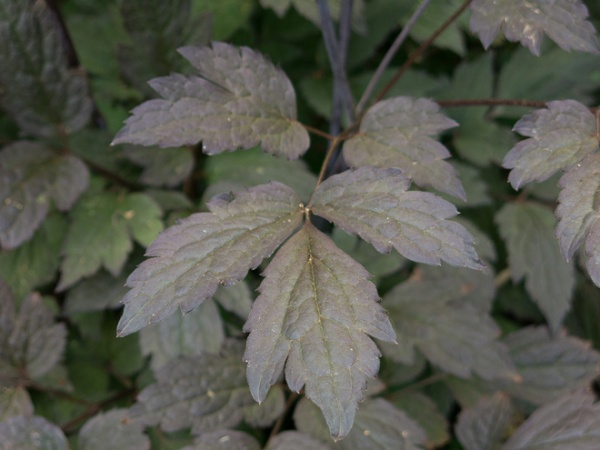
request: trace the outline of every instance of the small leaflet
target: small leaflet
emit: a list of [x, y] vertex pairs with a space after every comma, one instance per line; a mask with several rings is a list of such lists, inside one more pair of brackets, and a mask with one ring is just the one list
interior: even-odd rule
[[600, 285], [600, 224], [598, 217], [600, 206], [597, 200], [600, 183], [600, 152], [589, 155], [566, 172], [560, 180], [559, 185], [562, 189], [558, 198], [559, 204], [555, 211], [558, 222], [556, 229], [556, 233], [562, 253], [566, 260], [570, 261], [577, 250], [583, 245], [586, 258], [586, 267], [589, 274], [596, 285]]
[[[493, 281], [470, 279], [464, 275], [460, 276], [455, 269], [446, 272], [444, 277], [435, 278], [418, 272], [408, 281], [398, 285], [384, 296], [382, 302], [388, 310], [398, 337], [399, 345], [398, 350], [390, 349], [384, 353], [393, 360], [411, 365], [416, 355], [415, 350], [422, 352], [430, 362], [447, 372], [463, 378], [471, 377], [476, 374], [487, 380], [513, 380], [518, 378], [518, 374], [509, 355], [507, 347], [498, 340], [500, 330], [481, 303], [490, 303], [473, 296], [473, 292], [485, 292], [485, 284]], [[437, 271], [431, 270], [432, 275]], [[483, 285], [477, 286], [480, 281]]]
[[286, 402], [283, 385], [279, 385], [270, 389], [264, 401], [245, 408], [244, 413], [244, 421], [248, 424], [255, 427], [265, 428], [273, 425], [280, 416], [285, 413], [285, 404]]
[[444, 261], [452, 265], [469, 267], [475, 269], [481, 269], [485, 266], [480, 262], [475, 251], [472, 237], [464, 227], [456, 222], [445, 220], [458, 214], [454, 205], [431, 193], [407, 190], [411, 182], [397, 169], [385, 169], [370, 167], [363, 167], [352, 171], [347, 171], [329, 178], [322, 183], [317, 190], [312, 207], [313, 212], [338, 226], [347, 232], [358, 236], [370, 243], [381, 253], [388, 253], [393, 247], [401, 254], [411, 260], [428, 264], [439, 265]]
[[63, 133], [72, 133], [83, 127], [89, 120], [93, 108], [84, 72], [68, 68], [61, 27], [56, 18], [44, 2], [33, 0], [3, 0], [0, 4], [0, 57], [2, 61], [0, 68], [0, 106], [7, 111], [25, 133], [36, 136], [51, 137]]
[[209, 432], [219, 429], [237, 426], [243, 420], [245, 408], [255, 404], [248, 388], [244, 374], [244, 364], [241, 358], [243, 350], [243, 342], [232, 340], [225, 342], [219, 355], [205, 354], [199, 357], [186, 357], [172, 360], [155, 374], [157, 382], [145, 388], [138, 396], [138, 403], [131, 409], [131, 416], [135, 419], [139, 418], [146, 424], [154, 425], [159, 424], [162, 429], [167, 432], [175, 431], [191, 427], [194, 434]]
[[59, 427], [46, 419], [38, 416], [29, 417], [25, 416], [18, 416], [0, 423], [0, 450], [34, 449], [38, 450], [69, 450], [69, 445], [67, 439]]
[[319, 441], [310, 435], [296, 431], [285, 431], [274, 436], [274, 438], [270, 440], [269, 444], [265, 450], [292, 450], [290, 449], [299, 450], [330, 450], [329, 446]]
[[585, 4], [580, 0], [531, 0], [527, 1], [517, 0], [474, 0], [471, 5], [472, 14], [470, 24], [471, 30], [478, 34], [486, 50], [491, 44], [500, 30], [510, 42], [519, 42], [534, 54], [539, 55], [544, 33], [566, 51], [576, 50], [596, 54], [600, 53], [600, 45], [596, 37], [596, 32], [593, 25], [586, 19], [589, 14]]
[[353, 168], [367, 166], [400, 168], [403, 174], [419, 186], [433, 188], [464, 200], [466, 199], [464, 190], [453, 167], [445, 160], [451, 156], [448, 150], [431, 136], [458, 125], [457, 123], [439, 112], [439, 106], [430, 100], [407, 97], [396, 97], [377, 103], [368, 110], [361, 123], [359, 133], [344, 143], [344, 156], [347, 163]]
[[107, 412], [98, 414], [85, 423], [79, 432], [78, 441], [78, 450], [146, 450], [150, 448], [150, 440], [143, 432], [143, 424], [130, 420], [126, 409], [114, 409]]
[[419, 391], [413, 390], [414, 391], [406, 390], [403, 392], [395, 392], [390, 400], [394, 406], [402, 411], [422, 428], [426, 436], [424, 448], [434, 448], [441, 447], [450, 440], [448, 428], [448, 421], [433, 399]]
[[[196, 438], [193, 445], [184, 447], [180, 450], [261, 450], [261, 447], [254, 437], [246, 433], [240, 431], [225, 429], [206, 432]], [[302, 450], [298, 448], [297, 450]]]
[[598, 149], [597, 125], [595, 116], [582, 104], [573, 100], [547, 102], [547, 109], [538, 110], [526, 115], [515, 124], [513, 130], [529, 138], [517, 143], [506, 156], [503, 161], [503, 167], [512, 169], [509, 175], [509, 182], [516, 189], [532, 181], [543, 181], [547, 179], [559, 170], [565, 170], [582, 159], [587, 155]]
[[265, 278], [259, 289], [261, 294], [256, 300], [244, 329], [250, 332], [244, 357], [248, 364], [247, 377], [253, 397], [261, 403], [269, 389], [278, 379], [285, 366], [286, 381], [292, 391], [299, 392], [305, 385], [305, 394], [321, 409], [334, 439], [341, 439], [351, 430], [358, 402], [362, 399], [368, 379], [374, 377], [379, 368], [379, 351], [367, 334], [388, 342], [394, 342], [394, 333], [386, 313], [378, 303], [378, 294], [365, 269], [336, 247], [329, 237], [320, 232], [309, 222], [283, 245], [264, 272]]
[[56, 290], [63, 291], [80, 279], [95, 274], [102, 266], [115, 277], [120, 274], [129, 254], [133, 249], [133, 239], [144, 247], [149, 245], [163, 228], [161, 218], [162, 212], [156, 203], [147, 195], [140, 193], [118, 193], [90, 190], [74, 208], [71, 213], [71, 221], [63, 249], [63, 259], [61, 265], [61, 278]]
[[148, 185], [157, 187], [162, 186], [172, 187], [182, 183], [191, 172], [193, 168], [194, 162], [192, 151], [188, 148], [150, 148], [135, 146], [129, 146], [124, 149], [123, 154], [128, 159], [144, 168], [140, 177], [141, 182]]
[[61, 211], [69, 210], [88, 185], [89, 173], [84, 163], [76, 157], [69, 155], [62, 155], [47, 148], [42, 143], [19, 141], [4, 147], [0, 153], [0, 246], [6, 248], [14, 248], [31, 238], [46, 217], [52, 203]]
[[6, 284], [0, 280], [0, 323], [3, 334], [11, 338], [0, 342], [0, 385], [11, 386], [24, 376], [28, 379], [38, 379], [49, 372], [58, 364], [62, 357], [65, 345], [66, 329], [64, 323], [55, 323], [53, 314], [49, 308], [45, 306], [40, 294], [31, 294], [22, 301], [17, 311], [15, 300]]
[[551, 210], [540, 205], [532, 203], [512, 203], [504, 206], [495, 216], [495, 220], [498, 225], [500, 234], [506, 243], [508, 254], [508, 261], [512, 279], [516, 283], [525, 279], [525, 287], [532, 299], [538, 306], [548, 321], [552, 330], [557, 331], [566, 313], [569, 309], [575, 284], [575, 275], [573, 265], [564, 261], [557, 241], [554, 235], [554, 229], [556, 222]]
[[95, 311], [101, 311], [107, 309], [116, 309], [121, 306], [120, 301], [127, 294], [128, 290], [125, 286], [127, 276], [126, 271], [116, 278], [110, 274], [104, 271], [99, 271], [94, 275], [79, 282], [66, 292], [66, 300], [64, 306], [64, 311], [68, 316], [77, 313]]
[[165, 147], [175, 147], [183, 145], [194, 145], [202, 141], [203, 151], [209, 155], [242, 148], [246, 149], [260, 144], [264, 151], [291, 159], [299, 158], [309, 147], [309, 134], [296, 120], [296, 102], [295, 93], [287, 76], [262, 55], [246, 47], [239, 48], [223, 43], [213, 42], [211, 47], [185, 47], [178, 50], [199, 72], [199, 76], [185, 76], [177, 74], [151, 80], [150, 85], [164, 98], [147, 101], [133, 110], [133, 115], [125, 122], [125, 126], [115, 137], [113, 144], [127, 143]]
[[502, 448], [502, 450], [536, 449], [555, 450], [575, 449], [580, 450], [596, 450], [600, 441], [600, 404], [596, 402], [595, 394], [588, 390], [582, 390], [567, 393], [561, 397], [540, 407], [521, 425]]
[[124, 336], [165, 318], [179, 308], [185, 314], [213, 295], [219, 285], [231, 285], [243, 279], [249, 270], [255, 268], [279, 246], [301, 224], [304, 212], [297, 194], [285, 185], [274, 182], [269, 184], [257, 186], [237, 193], [235, 197], [224, 195], [214, 197], [208, 205], [211, 212], [194, 214], [164, 231], [147, 249], [148, 260], [144, 261], [128, 278], [127, 285], [132, 288], [123, 300], [125, 308], [118, 327], [118, 335]]
[[34, 407], [28, 391], [24, 387], [20, 386], [11, 388], [3, 387], [0, 393], [0, 422], [4, 422], [12, 417], [23, 416], [33, 416]]
[[502, 393], [497, 393], [490, 397], [484, 397], [472, 407], [462, 410], [459, 416], [455, 429], [458, 438], [465, 450], [499, 450], [501, 443], [509, 433], [512, 417], [515, 412], [508, 397]]

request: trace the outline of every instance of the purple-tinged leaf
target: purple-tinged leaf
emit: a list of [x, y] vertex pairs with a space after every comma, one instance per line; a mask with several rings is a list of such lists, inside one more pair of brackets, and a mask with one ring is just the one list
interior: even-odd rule
[[465, 450], [499, 450], [502, 442], [508, 434], [512, 417], [515, 412], [508, 397], [502, 393], [498, 393], [490, 397], [484, 397], [472, 407], [465, 409], [460, 413], [455, 429], [458, 438]]
[[308, 133], [296, 120], [296, 102], [294, 89], [285, 74], [262, 55], [246, 47], [237, 48], [228, 44], [214, 42], [211, 47], [183, 47], [179, 52], [198, 69], [200, 76], [185, 76], [177, 74], [152, 80], [150, 84], [164, 99], [151, 100], [134, 109], [124, 128], [115, 137], [114, 144], [127, 143], [173, 147], [184, 145], [194, 145], [201, 141], [204, 153], [212, 154], [260, 145], [265, 151], [291, 159], [295, 159], [305, 152], [309, 145]]
[[374, 377], [379, 367], [379, 351], [367, 334], [389, 342], [394, 342], [394, 334], [387, 315], [378, 303], [378, 294], [365, 269], [336, 247], [332, 240], [308, 223], [280, 249], [264, 272], [265, 278], [259, 289], [261, 293], [254, 304], [244, 330], [250, 331], [244, 358], [248, 363], [247, 376], [253, 397], [259, 402], [264, 399], [271, 385], [277, 381], [285, 365], [286, 380], [291, 390], [298, 392], [305, 386], [305, 395], [318, 405], [326, 419], [332, 436], [337, 440], [350, 432], [358, 402], [362, 399], [368, 378]]
[[568, 393], [563, 396], [540, 407], [521, 425], [501, 450], [533, 450], [537, 449], [550, 450], [596, 450], [600, 441], [600, 404], [596, 402], [593, 392], [586, 390], [580, 390]]
[[423, 187], [430, 187], [465, 200], [465, 192], [453, 167], [444, 160], [450, 157], [450, 153], [441, 143], [430, 137], [458, 124], [439, 112], [439, 106], [430, 100], [405, 97], [395, 97], [378, 103], [369, 109], [361, 123], [359, 133], [344, 143], [344, 158], [351, 167], [373, 166], [378, 167], [396, 167], [402, 169], [402, 173], [416, 184]]
[[211, 431], [202, 434], [194, 440], [194, 445], [184, 447], [182, 450], [260, 450], [261, 447], [254, 437], [246, 433], [240, 431], [225, 429], [221, 430]]
[[562, 189], [558, 198], [559, 204], [556, 210], [556, 216], [558, 220], [556, 231], [562, 253], [569, 262], [576, 251], [585, 243], [584, 249], [587, 260], [586, 266], [589, 274], [596, 285], [600, 285], [600, 239], [598, 215], [600, 208], [597, 200], [600, 187], [600, 153], [596, 153], [589, 155], [566, 172], [561, 178], [559, 184]]
[[3, 387], [0, 393], [0, 422], [3, 422], [12, 417], [23, 416], [33, 416], [34, 407], [28, 392], [24, 387], [17, 387], [11, 388]]
[[131, 411], [132, 417], [141, 419], [144, 423], [154, 425], [159, 423], [163, 430], [169, 432], [191, 427], [193, 433], [202, 433], [235, 426], [243, 419], [245, 408], [254, 405], [244, 374], [244, 364], [242, 360], [243, 343], [231, 340], [225, 342], [219, 355], [205, 354], [199, 357], [173, 359], [155, 374], [157, 382], [145, 388], [138, 396], [138, 402]]
[[66, 211], [71, 207], [87, 187], [89, 175], [87, 168], [78, 158], [68, 155], [62, 155], [51, 150], [39, 143], [20, 141], [4, 147], [0, 153], [0, 246], [7, 248], [14, 248], [30, 238], [45, 218], [52, 202], [60, 211]]
[[588, 52], [596, 54], [600, 53], [600, 48], [593, 25], [586, 19], [589, 14], [585, 4], [580, 0], [525, 0], [474, 0], [471, 6], [472, 15], [470, 24], [471, 30], [479, 36], [485, 48], [489, 47], [500, 30], [508, 40], [514, 42], [518, 41], [536, 55], [540, 54], [540, 48], [544, 33], [566, 51], [574, 50]]
[[477, 257], [471, 236], [464, 227], [456, 222], [445, 220], [458, 214], [454, 205], [431, 193], [407, 190], [411, 182], [397, 169], [384, 169], [369, 167], [363, 167], [352, 171], [347, 171], [329, 178], [320, 185], [315, 195], [312, 211], [350, 233], [357, 235], [374, 246], [380, 253], [386, 253], [394, 248], [405, 257], [414, 261], [438, 265], [443, 261], [453, 265], [480, 269], [484, 267]]
[[119, 275], [133, 247], [133, 240], [147, 247], [163, 228], [161, 218], [162, 212], [156, 203], [147, 195], [140, 193], [127, 194], [90, 190], [72, 210], [70, 227], [63, 248], [63, 258], [61, 266], [61, 278], [56, 290], [64, 290], [80, 279], [95, 274], [102, 266], [115, 277]]
[[509, 177], [509, 181], [516, 190], [523, 185], [532, 181], [544, 181], [558, 171], [566, 169], [598, 149], [599, 144], [596, 127], [596, 117], [581, 103], [571, 100], [547, 102], [547, 109], [537, 110], [528, 114], [516, 123], [513, 130], [529, 138], [516, 144], [506, 156], [503, 161], [503, 166], [511, 170]]
[[564, 261], [557, 241], [554, 235], [554, 229], [556, 221], [551, 211], [543, 206], [531, 203], [519, 204], [506, 204], [497, 214], [495, 218], [500, 233], [506, 244], [508, 252], [508, 261], [512, 279], [516, 283], [525, 278], [525, 288], [533, 300], [537, 304], [549, 323], [552, 330], [557, 331], [566, 313], [569, 309], [575, 283], [574, 265]]
[[213, 295], [219, 285], [231, 285], [243, 279], [249, 270], [255, 268], [281, 244], [301, 224], [304, 212], [297, 194], [285, 185], [278, 183], [270, 183], [237, 193], [236, 197], [216, 196], [208, 205], [211, 212], [194, 214], [166, 230], [148, 247], [147, 254], [150, 258], [141, 264], [126, 281], [132, 289], [123, 300], [125, 309], [118, 327], [118, 334], [124, 336], [167, 317], [178, 308], [183, 312], [188, 312]]
[[150, 441], [147, 436], [143, 433], [143, 424], [129, 420], [127, 416], [128, 411], [124, 409], [114, 409], [104, 413], [100, 413], [91, 418], [81, 429], [78, 438], [78, 450], [103, 450], [107, 449], [116, 450], [148, 450], [150, 447]]
[[88, 92], [86, 78], [82, 71], [73, 70], [68, 67], [67, 58], [61, 27], [55, 15], [44, 2], [32, 0], [3, 0], [0, 4], [0, 68], [0, 104], [27, 134], [46, 137], [55, 136], [65, 132], [71, 133], [85, 126], [92, 114], [92, 102]]
[[264, 401], [260, 404], [256, 403], [244, 409], [244, 421], [248, 424], [255, 427], [264, 428], [272, 426], [279, 417], [283, 414], [285, 414], [285, 397], [283, 385], [279, 385], [270, 389]]
[[173, 187], [183, 182], [193, 169], [194, 161], [192, 153], [189, 148], [150, 148], [135, 146], [127, 146], [123, 152], [126, 158], [143, 167], [143, 171], [140, 178], [143, 183], [152, 186], [162, 186]]
[[17, 311], [15, 300], [7, 286], [0, 280], [0, 385], [10, 386], [24, 376], [30, 379], [38, 379], [55, 367], [62, 357], [65, 344], [66, 329], [63, 323], [56, 324], [49, 308], [45, 306], [39, 294], [31, 294], [22, 301]]
[[274, 438], [270, 440], [268, 445], [265, 450], [330, 450], [329, 446], [319, 441], [310, 435], [296, 431], [285, 431], [274, 436]]
[[[484, 301], [471, 294], [475, 292], [484, 293], [486, 284], [493, 283], [493, 278], [488, 275], [480, 280], [473, 278], [469, 279], [456, 273], [457, 269], [448, 270], [443, 277], [434, 277], [436, 271], [434, 267], [428, 270], [420, 270], [408, 281], [397, 286], [384, 296], [383, 303], [388, 309], [398, 337], [398, 351], [384, 344], [383, 349], [386, 356], [408, 365], [414, 361], [416, 348], [423, 353], [429, 361], [445, 371], [463, 378], [471, 377], [476, 374], [488, 380], [499, 379], [517, 379], [518, 374], [509, 356], [508, 349], [498, 339], [500, 331], [482, 303], [489, 305], [489, 301]], [[470, 272], [475, 276], [482, 277], [478, 272]]]
[[0, 450], [69, 450], [69, 445], [66, 437], [58, 426], [41, 417], [35, 416], [31, 417], [19, 416], [0, 423]]

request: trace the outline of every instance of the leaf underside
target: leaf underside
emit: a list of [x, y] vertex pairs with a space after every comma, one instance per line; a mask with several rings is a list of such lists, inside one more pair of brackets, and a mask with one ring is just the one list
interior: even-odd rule
[[289, 80], [282, 71], [260, 54], [246, 47], [239, 49], [227, 44], [214, 42], [211, 47], [185, 47], [178, 50], [199, 72], [199, 76], [185, 76], [177, 74], [152, 80], [149, 84], [164, 98], [147, 101], [133, 110], [133, 116], [128, 119], [125, 126], [115, 137], [113, 144], [126, 143], [172, 147], [198, 144], [201, 140], [204, 153], [213, 154], [260, 145], [265, 151], [291, 159], [295, 159], [305, 152], [309, 145], [308, 133], [296, 120], [296, 104], [295, 93]]
[[502, 31], [507, 39], [514, 42], [518, 41], [536, 55], [539, 55], [540, 48], [544, 33], [566, 51], [575, 50], [599, 54], [600, 50], [594, 27], [589, 21], [585, 20], [588, 16], [588, 11], [584, 3], [580, 0], [531, 0], [527, 1], [515, 0], [475, 0], [471, 5], [472, 15], [470, 25], [473, 32], [478, 34], [484, 46], [488, 48], [494, 40], [498, 32]]
[[391, 167], [401, 168], [403, 174], [421, 187], [430, 187], [462, 199], [466, 199], [464, 190], [453, 167], [444, 160], [450, 157], [450, 153], [445, 147], [430, 136], [459, 125], [439, 112], [439, 106], [430, 100], [405, 97], [395, 97], [378, 103], [368, 110], [360, 126], [359, 134], [344, 143], [344, 158], [351, 167], [373, 166], [386, 168]]
[[239, 193], [233, 199], [227, 196], [215, 196], [208, 206], [211, 212], [195, 214], [166, 230], [148, 247], [147, 254], [150, 258], [141, 264], [128, 278], [127, 285], [132, 288], [123, 300], [125, 308], [117, 330], [119, 335], [123, 336], [136, 331], [151, 323], [155, 323], [171, 314], [179, 307], [183, 313], [188, 312], [213, 295], [219, 285], [231, 285], [243, 279], [249, 270], [255, 268], [268, 256], [300, 225], [303, 215], [298, 196], [285, 185], [276, 182], [258, 186]]
[[407, 258], [417, 262], [438, 265], [443, 261], [453, 265], [480, 269], [485, 267], [479, 260], [474, 249], [472, 237], [462, 225], [446, 219], [457, 215], [456, 208], [450, 203], [431, 193], [416, 191], [407, 191], [410, 181], [397, 169], [385, 169], [370, 167], [364, 167], [332, 176], [323, 182], [316, 191], [312, 211], [350, 233], [357, 235], [374, 246], [380, 253], [387, 253], [393, 248]]
[[379, 351], [367, 334], [386, 341], [394, 341], [394, 333], [383, 309], [379, 306], [376, 288], [368, 279], [369, 275], [365, 269], [336, 247], [328, 237], [308, 223], [279, 250], [264, 273], [265, 278], [259, 289], [261, 294], [256, 300], [245, 327], [250, 333], [244, 358], [248, 362], [247, 377], [253, 397], [258, 401], [263, 400], [271, 385], [276, 382], [285, 366], [286, 380], [291, 390], [298, 392], [305, 386], [305, 395], [318, 405], [325, 417], [332, 435], [336, 440], [346, 435], [351, 429], [358, 403], [361, 399], [368, 379], [375, 376], [379, 367]]

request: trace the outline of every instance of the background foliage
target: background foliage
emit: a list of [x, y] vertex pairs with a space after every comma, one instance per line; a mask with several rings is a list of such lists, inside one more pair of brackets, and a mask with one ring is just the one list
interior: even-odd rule
[[[470, 8], [445, 25], [446, 20], [471, 2], [435, 0], [420, 15], [375, 89], [382, 101], [366, 112], [355, 135], [344, 101], [361, 98], [381, 59], [422, 2], [390, 0], [355, 0], [347, 19], [342, 0], [328, 2], [341, 48], [348, 30], [348, 52], [323, 38], [318, 3], [306, 0], [62, 0], [0, 0], [0, 449], [357, 449], [456, 449], [597, 448], [600, 437], [600, 409], [594, 395], [600, 373], [600, 248], [597, 228], [600, 121], [597, 106], [600, 99], [600, 56], [594, 29], [600, 27], [600, 8], [588, 1], [589, 20], [580, 1], [558, 1], [531, 14], [518, 0], [473, 1]], [[360, 301], [331, 308], [331, 314], [360, 311], [342, 332], [330, 320], [331, 346], [341, 368], [350, 350], [366, 361], [342, 414], [326, 401], [327, 379], [313, 378], [293, 345], [278, 360], [265, 356], [265, 347], [286, 344], [267, 321], [297, 310], [286, 332], [307, 348], [321, 348], [306, 330], [314, 313], [285, 289], [291, 276], [310, 284], [301, 262], [314, 256], [335, 274], [322, 298], [326, 307], [350, 289]], [[198, 232], [218, 236], [229, 219], [237, 228], [268, 230], [251, 244], [238, 240], [214, 259], [226, 269], [196, 265]], [[330, 141], [343, 130], [343, 159], [356, 170], [329, 177], [313, 192]], [[171, 280], [183, 260], [178, 250], [189, 245], [189, 264], [206, 275]], [[317, 221], [293, 235], [270, 260], [274, 251], [309, 216], [299, 203], [340, 227]], [[163, 120], [176, 106], [184, 114], [202, 112], [193, 127]], [[388, 242], [376, 230], [398, 230], [404, 221], [422, 228]], [[527, 20], [501, 22], [498, 8], [514, 6], [512, 13]], [[353, 405], [362, 397], [360, 380], [369, 378], [368, 387], [354, 417]], [[263, 117], [261, 125], [244, 122], [247, 110]], [[333, 158], [326, 175], [340, 171], [341, 158]], [[344, 74], [329, 61], [345, 54]], [[377, 349], [366, 333], [374, 337], [382, 355], [377, 376]], [[344, 331], [363, 347], [346, 346]], [[287, 357], [287, 384], [279, 374]], [[333, 389], [346, 381], [333, 377]]]

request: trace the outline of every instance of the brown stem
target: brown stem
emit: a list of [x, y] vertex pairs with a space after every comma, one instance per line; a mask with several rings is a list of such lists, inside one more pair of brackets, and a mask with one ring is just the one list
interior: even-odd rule
[[25, 386], [29, 389], [52, 396], [53, 397], [59, 398], [75, 403], [84, 405], [90, 407], [94, 404], [93, 403], [83, 399], [76, 397], [71, 394], [67, 392], [51, 388], [31, 382], [27, 382]]
[[132, 190], [139, 191], [144, 189], [143, 185], [130, 181], [113, 172], [112, 172], [90, 160], [89, 159], [78, 156], [89, 168], [97, 172], [102, 176]]
[[303, 127], [309, 132], [314, 134], [325, 138], [329, 140], [333, 140], [334, 136], [328, 133], [315, 128], [308, 125], [302, 124]]
[[332, 139], [322, 164], [320, 172], [314, 189], [310, 199], [306, 208], [310, 208], [316, 192], [319, 186], [324, 179], [327, 167], [332, 156], [336, 148], [339, 143], [343, 138], [341, 136], [337, 136]]
[[285, 405], [284, 410], [279, 416], [270, 433], [266, 443], [265, 448], [268, 448], [268, 445], [272, 439], [280, 430], [284, 420], [292, 406], [299, 396], [299, 393], [292, 392]]

